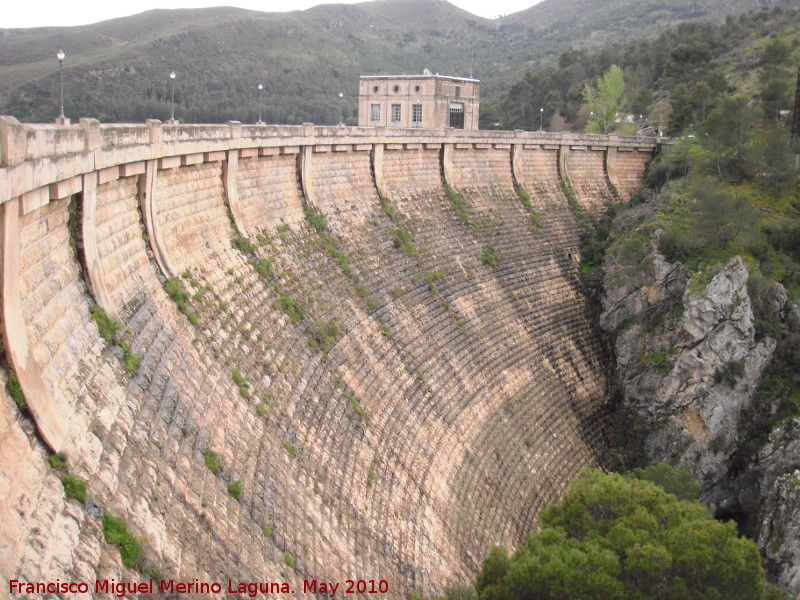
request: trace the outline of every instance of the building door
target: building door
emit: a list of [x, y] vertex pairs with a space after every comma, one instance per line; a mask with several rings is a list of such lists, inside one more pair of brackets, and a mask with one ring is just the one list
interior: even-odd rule
[[449, 126], [458, 129], [464, 129], [464, 103], [450, 103]]

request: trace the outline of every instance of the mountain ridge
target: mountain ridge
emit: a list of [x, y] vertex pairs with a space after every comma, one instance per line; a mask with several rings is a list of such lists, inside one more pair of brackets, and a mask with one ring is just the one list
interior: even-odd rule
[[[258, 107], [257, 83], [265, 84], [266, 120], [278, 123], [316, 122], [321, 124], [337, 122], [342, 107], [346, 123], [356, 123], [358, 75], [422, 72], [423, 68], [453, 75], [474, 75], [482, 80], [482, 99], [492, 102], [527, 71], [556, 60], [559, 53], [571, 47], [600, 46], [611, 38], [648, 34], [665, 27], [680, 16], [723, 19], [725, 13], [756, 6], [752, 0], [714, 0], [698, 11], [696, 1], [677, 0], [658, 13], [656, 1], [613, 0], [602, 7], [594, 0], [546, 0], [526, 10], [495, 20], [478, 17], [443, 0], [376, 0], [356, 4], [325, 4], [301, 11], [270, 13], [227, 7], [164, 10], [158, 9], [84, 26], [0, 30], [0, 112], [27, 121], [50, 121], [58, 110], [58, 66], [54, 52], [65, 49], [65, 107], [68, 117], [90, 116], [105, 121], [140, 121], [147, 118], [166, 118], [170, 114], [168, 73], [175, 70], [176, 117], [188, 122], [255, 121]], [[670, 18], [645, 24], [662, 12]], [[346, 96], [340, 106], [339, 92]]]

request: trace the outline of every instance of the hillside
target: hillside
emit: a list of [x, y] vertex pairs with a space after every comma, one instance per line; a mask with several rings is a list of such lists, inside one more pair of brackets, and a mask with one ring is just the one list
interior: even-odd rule
[[348, 123], [356, 121], [357, 76], [367, 73], [419, 73], [426, 67], [436, 72], [458, 75], [473, 74], [483, 80], [482, 95], [490, 103], [528, 68], [547, 61], [572, 45], [597, 46], [614, 37], [630, 39], [658, 32], [678, 19], [723, 18], [728, 12], [749, 9], [755, 2], [718, 0], [705, 3], [702, 10], [689, 1], [672, 2], [669, 9], [655, 10], [650, 4], [619, 0], [604, 6], [592, 0], [571, 0], [567, 4], [548, 0], [526, 11], [495, 21], [474, 16], [443, 0], [379, 0], [355, 5], [323, 5], [304, 11], [269, 13], [226, 8], [148, 11], [137, 15], [79, 27], [0, 30], [0, 112], [33, 122], [50, 121], [58, 112], [58, 64], [54, 55], [59, 48], [65, 49], [65, 101], [67, 117], [90, 116], [106, 121], [136, 121], [170, 116], [168, 72], [175, 70], [176, 117], [187, 122], [256, 121], [258, 110], [257, 83], [264, 81], [264, 120], [279, 123], [332, 123], [339, 119], [339, 92], [345, 92], [344, 114]]
[[[659, 128], [669, 135], [677, 135], [697, 119], [702, 119], [724, 94], [737, 91], [748, 95], [754, 105], [765, 100], [783, 110], [791, 109], [795, 65], [800, 58], [800, 19], [796, 8], [777, 7], [728, 16], [724, 21], [704, 20], [680, 23], [667, 28], [658, 35], [622, 43], [613, 42], [596, 49], [575, 47], [558, 55], [554, 64], [532, 69], [510, 85], [493, 108], [492, 121], [507, 129], [539, 127], [539, 108], [543, 107], [546, 121], [557, 114], [564, 118], [573, 130], [583, 130], [588, 114], [582, 92], [586, 84], [595, 85], [598, 78], [616, 64], [624, 71], [625, 93], [619, 110], [623, 113], [642, 115], [643, 122]], [[780, 45], [767, 61], [771, 63], [770, 69], [763, 69], [762, 55], [766, 46], [773, 43]], [[483, 117], [489, 116], [484, 105]]]

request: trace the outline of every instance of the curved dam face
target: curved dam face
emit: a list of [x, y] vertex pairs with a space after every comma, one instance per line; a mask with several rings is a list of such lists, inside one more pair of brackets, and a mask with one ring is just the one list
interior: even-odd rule
[[[565, 192], [590, 214], [631, 195], [656, 145], [650, 140], [565, 134], [296, 127], [106, 125], [88, 119], [75, 126], [25, 125], [2, 117], [2, 318], [5, 358], [28, 402], [22, 411], [0, 391], [0, 579], [6, 591], [10, 581], [138, 581], [157, 572], [162, 580], [220, 582], [226, 596], [228, 582], [285, 582], [296, 596], [313, 597], [303, 581], [385, 580], [390, 598], [404, 598], [411, 589], [432, 597], [450, 584], [470, 581], [492, 545], [519, 546], [536, 523], [538, 510], [563, 493], [582, 467], [597, 465], [608, 385], [601, 344], [587, 319], [577, 279], [578, 229]], [[104, 540], [102, 517], [105, 513], [122, 518], [145, 552], [137, 566], [124, 567], [118, 549]], [[85, 502], [69, 499], [47, 456], [54, 451], [66, 458], [69, 473], [88, 482]], [[118, 323], [115, 344], [101, 338], [96, 305]]]

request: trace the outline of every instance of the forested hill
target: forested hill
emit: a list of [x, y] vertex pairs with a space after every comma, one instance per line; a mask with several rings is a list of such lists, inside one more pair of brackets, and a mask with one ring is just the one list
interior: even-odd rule
[[572, 48], [560, 54], [554, 64], [531, 70], [507, 88], [498, 104], [492, 107], [482, 105], [482, 115], [486, 124], [495, 123], [505, 129], [538, 127], [540, 108], [544, 108], [545, 120], [559, 114], [574, 131], [584, 129], [589, 111], [583, 93], [586, 83], [592, 84], [615, 64], [624, 71], [625, 91], [617, 108], [619, 113], [642, 115], [643, 121], [671, 135], [678, 135], [693, 123], [701, 121], [724, 96], [736, 92], [746, 95], [752, 103], [761, 106], [776, 118], [778, 110], [791, 108], [795, 69], [800, 59], [800, 12], [795, 8], [775, 6], [729, 16], [723, 21], [690, 21], [671, 26], [656, 36], [610, 43], [598, 49]]
[[[360, 74], [418, 73], [425, 67], [444, 74], [480, 77], [487, 107], [529, 70], [554, 62], [559, 54], [569, 48], [599, 48], [610, 39], [634, 39], [658, 33], [677, 21], [705, 19], [721, 22], [727, 14], [742, 12], [762, 3], [757, 0], [676, 0], [668, 4], [627, 0], [546, 0], [525, 11], [496, 20], [479, 18], [443, 0], [378, 0], [354, 5], [323, 5], [304, 11], [269, 13], [227, 8], [180, 10], [157, 10], [87, 26], [0, 30], [0, 113], [13, 115], [24, 121], [48, 121], [58, 114], [58, 48], [65, 49], [65, 105], [67, 117], [91, 116], [106, 121], [138, 121], [170, 116], [170, 71], [175, 71], [176, 117], [187, 122], [255, 121], [258, 113], [258, 83], [264, 82], [263, 115], [265, 121], [279, 123], [315, 122], [321, 124], [337, 122], [341, 106], [347, 122], [355, 123], [357, 80]], [[782, 5], [796, 4], [798, 0], [785, 0]], [[340, 105], [339, 92], [346, 94]]]

